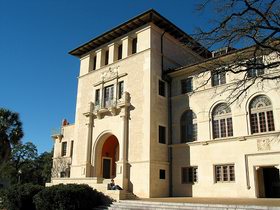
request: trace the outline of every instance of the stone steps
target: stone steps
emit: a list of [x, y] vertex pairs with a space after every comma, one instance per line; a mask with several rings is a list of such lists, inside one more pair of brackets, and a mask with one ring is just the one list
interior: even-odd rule
[[259, 206], [251, 205], [236, 205], [214, 204], [210, 204], [188, 203], [182, 203], [160, 202], [138, 201], [126, 200], [120, 200], [119, 202], [115, 202], [110, 206], [106, 209], [111, 210], [164, 210], [174, 210], [172, 209], [187, 210], [191, 209], [194, 210], [198, 209], [201, 210], [221, 210], [223, 209], [230, 210], [280, 210], [280, 207]]

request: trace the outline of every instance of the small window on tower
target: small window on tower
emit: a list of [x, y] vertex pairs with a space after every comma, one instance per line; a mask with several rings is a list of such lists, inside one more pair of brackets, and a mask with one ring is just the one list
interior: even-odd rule
[[93, 70], [96, 70], [96, 60], [97, 62], [96, 54], [93, 59]]
[[137, 51], [137, 38], [134, 38], [132, 41], [132, 54], [135, 54]]
[[118, 47], [118, 60], [122, 59], [122, 45], [121, 43]]
[[159, 126], [159, 143], [164, 144], [166, 144], [166, 128], [163, 126]]
[[159, 172], [159, 178], [161, 179], [165, 179], [166, 175], [165, 173], [166, 171], [162, 169], [160, 169]]
[[66, 156], [67, 150], [67, 142], [62, 142], [62, 145], [61, 156]]
[[108, 65], [109, 59], [109, 50], [106, 50], [105, 55], [105, 65]]
[[165, 82], [164, 82], [161, 80], [159, 80], [159, 95], [164, 96], [165, 96]]

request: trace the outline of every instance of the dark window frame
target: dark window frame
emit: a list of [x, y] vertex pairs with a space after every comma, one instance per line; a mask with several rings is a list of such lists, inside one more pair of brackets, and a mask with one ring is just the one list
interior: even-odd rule
[[109, 63], [109, 49], [105, 51], [105, 57], [104, 60], [105, 58], [104, 65], [108, 65]]
[[166, 170], [164, 169], [160, 169], [159, 172], [159, 179], [164, 179], [165, 181], [166, 177]]
[[96, 89], [95, 92], [95, 105], [100, 105], [100, 89]]
[[123, 45], [121, 43], [118, 47], [118, 60], [121, 60], [123, 55], [123, 48], [122, 50]]
[[137, 48], [138, 42], [137, 38], [138, 37], [132, 39], [132, 54], [138, 53], [137, 52]]
[[120, 81], [119, 83], [118, 81], [118, 99], [121, 99], [123, 94], [124, 94], [124, 81]]
[[235, 165], [233, 164], [217, 164], [219, 165], [214, 165], [215, 183], [231, 183], [235, 182]]
[[182, 167], [181, 170], [181, 183], [184, 184], [194, 184], [198, 182], [198, 167], [196, 166], [189, 166], [187, 167]]
[[158, 142], [161, 144], [166, 144], [166, 127], [164, 126], [159, 125], [158, 130]]
[[166, 97], [166, 85], [164, 81], [160, 80], [157, 81], [159, 81], [158, 84], [158, 94], [161, 96]]
[[193, 78], [189, 78], [181, 80], [181, 93], [183, 94], [188, 93], [193, 91]]
[[94, 55], [93, 60], [93, 68], [91, 69], [96, 70], [97, 61], [97, 57], [98, 56]]
[[61, 143], [61, 156], [63, 157], [67, 155], [67, 142], [65, 141]]
[[212, 87], [218, 86], [221, 85], [226, 84], [226, 72], [225, 67], [222, 67], [222, 68], [215, 70], [211, 72], [211, 81]]

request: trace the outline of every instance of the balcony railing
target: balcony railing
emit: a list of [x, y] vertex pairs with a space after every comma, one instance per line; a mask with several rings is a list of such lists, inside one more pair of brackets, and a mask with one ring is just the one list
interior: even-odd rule
[[91, 113], [95, 115], [99, 118], [101, 117], [101, 113], [102, 114], [109, 112], [113, 115], [116, 115], [117, 111], [124, 107], [126, 107], [130, 105], [129, 100], [129, 94], [128, 92], [124, 92], [121, 98], [119, 99], [114, 98], [109, 100], [103, 100], [101, 104], [99, 100], [94, 103], [91, 102], [90, 104], [89, 112], [83, 114], [88, 115]]

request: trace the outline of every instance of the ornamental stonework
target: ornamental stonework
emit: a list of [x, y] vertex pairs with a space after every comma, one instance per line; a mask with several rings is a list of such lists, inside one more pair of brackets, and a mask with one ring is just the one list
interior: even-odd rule
[[261, 139], [257, 140], [257, 150], [260, 151], [266, 151], [271, 150], [271, 143], [270, 139]]

